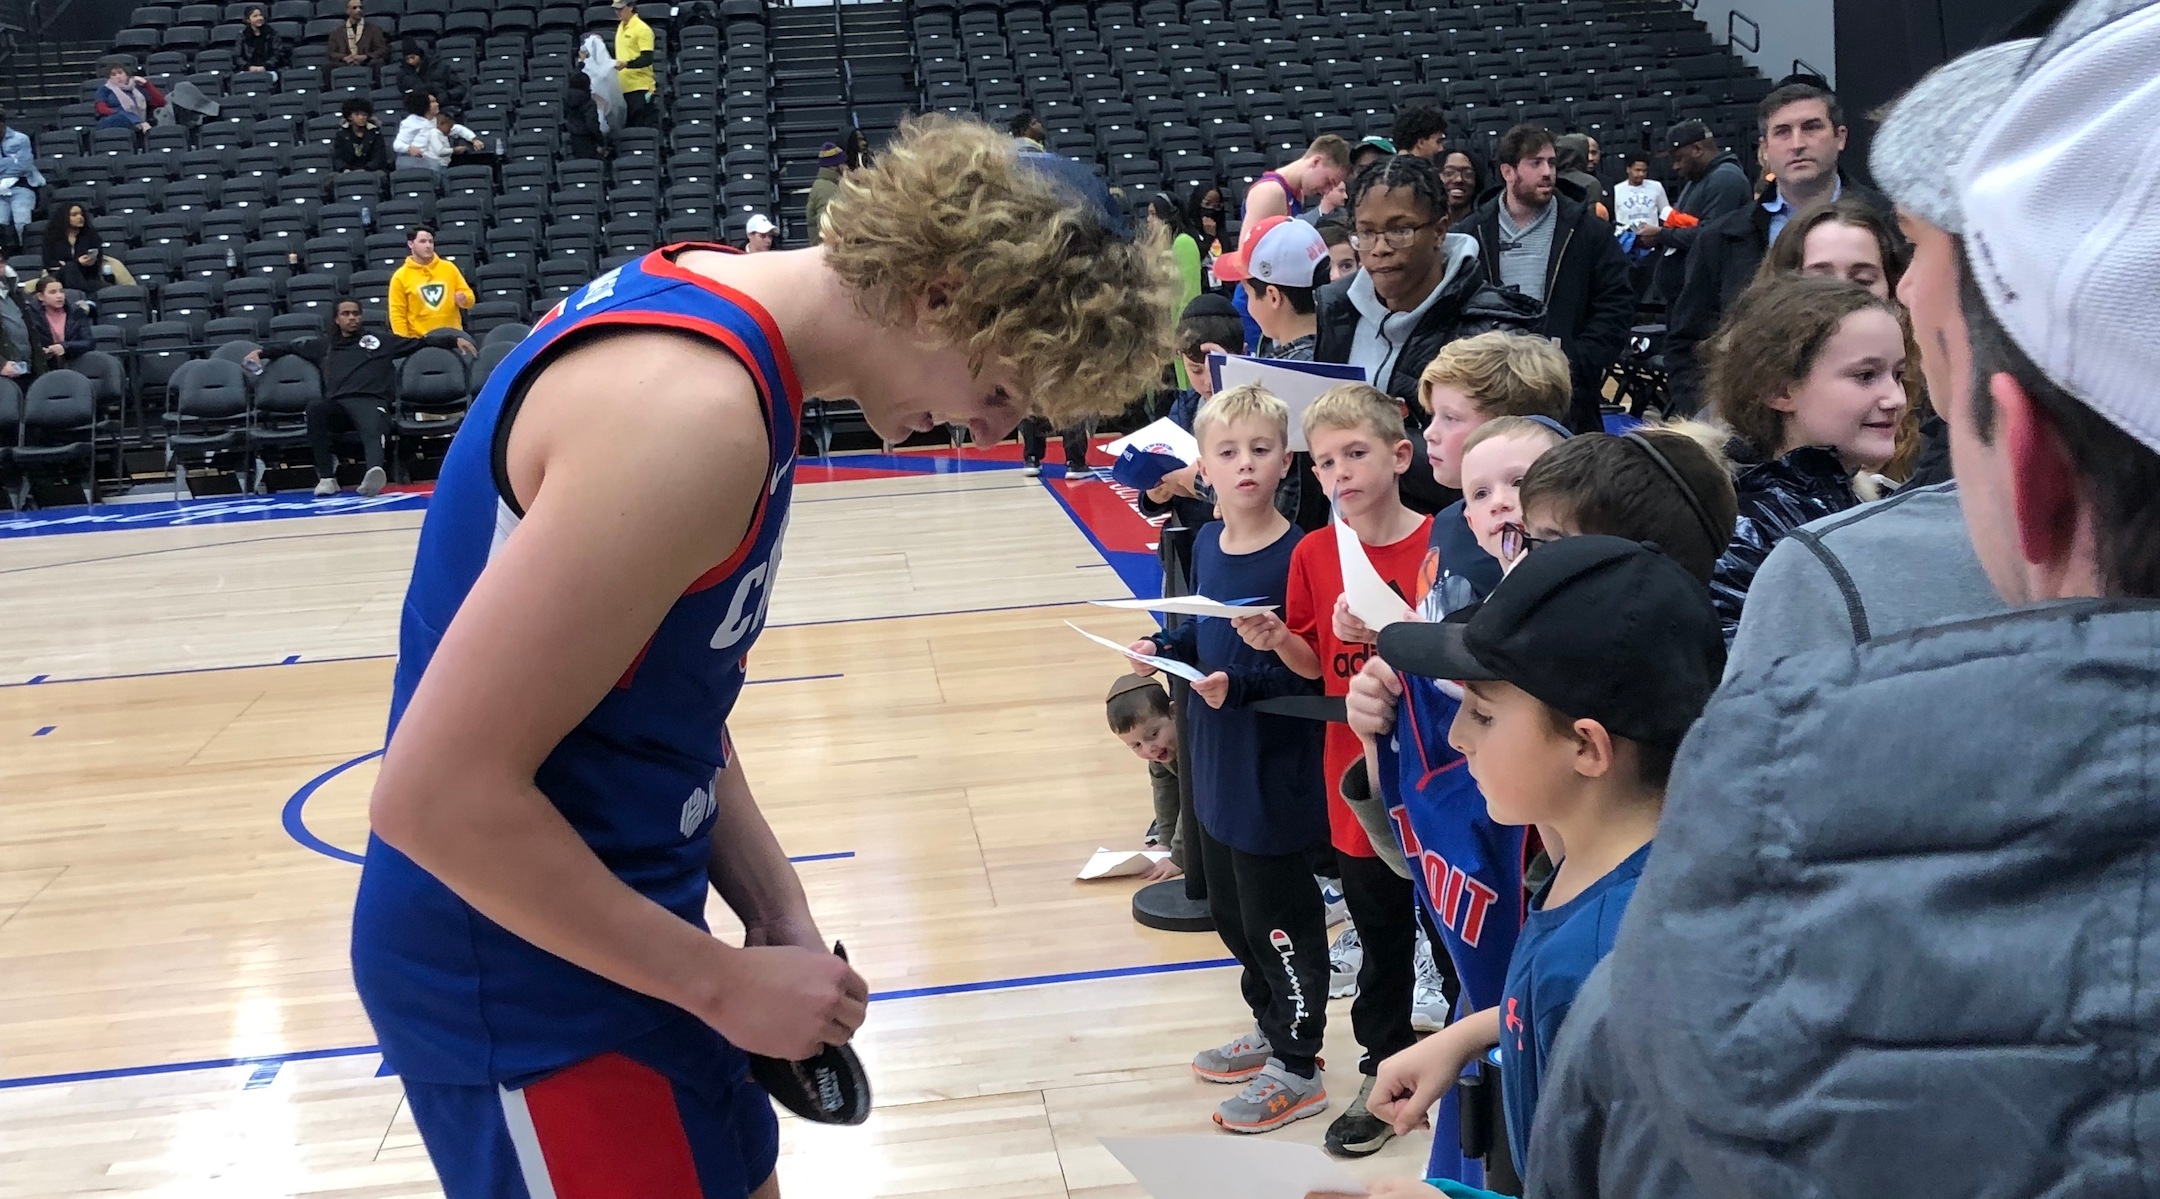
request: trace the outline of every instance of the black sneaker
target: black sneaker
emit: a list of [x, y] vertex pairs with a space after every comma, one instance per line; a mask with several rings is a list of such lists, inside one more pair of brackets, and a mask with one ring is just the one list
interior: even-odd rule
[[1376, 1153], [1394, 1136], [1391, 1126], [1370, 1112], [1367, 1102], [1376, 1079], [1364, 1075], [1357, 1098], [1331, 1125], [1325, 1134], [1324, 1145], [1329, 1154], [1341, 1157], [1364, 1157]]

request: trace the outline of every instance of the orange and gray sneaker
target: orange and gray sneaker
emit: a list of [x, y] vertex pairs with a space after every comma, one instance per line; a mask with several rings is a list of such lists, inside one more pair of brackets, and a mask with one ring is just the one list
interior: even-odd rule
[[1236, 1095], [1219, 1105], [1214, 1117], [1215, 1122], [1228, 1131], [1247, 1134], [1267, 1132], [1301, 1119], [1322, 1113], [1328, 1107], [1328, 1098], [1318, 1069], [1311, 1078], [1302, 1078], [1289, 1071], [1278, 1059], [1271, 1058], [1252, 1080]]
[[1272, 1057], [1272, 1047], [1267, 1037], [1256, 1027], [1250, 1031], [1220, 1047], [1204, 1050], [1195, 1056], [1192, 1064], [1195, 1074], [1207, 1081], [1226, 1084], [1242, 1083], [1259, 1074]]

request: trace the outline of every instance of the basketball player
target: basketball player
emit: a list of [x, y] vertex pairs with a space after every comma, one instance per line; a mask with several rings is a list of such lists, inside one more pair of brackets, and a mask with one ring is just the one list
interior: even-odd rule
[[[755, 804], [725, 729], [774, 585], [805, 396], [854, 397], [881, 436], [895, 440], [951, 421], [993, 445], [1033, 406], [1061, 423], [1125, 407], [1168, 357], [1176, 275], [1165, 245], [1138, 239], [1099, 183], [1076, 162], [1024, 151], [983, 125], [927, 117], [906, 127], [875, 166], [847, 174], [831, 203], [822, 247], [748, 256], [706, 246], [669, 247], [600, 277], [561, 303], [491, 376], [450, 449], [429, 508], [402, 617], [401, 647], [352, 940], [356, 984], [449, 1197], [774, 1197], [777, 1126], [769, 1099], [746, 1075], [746, 1052], [796, 1061], [848, 1040], [864, 1018], [868, 987], [823, 941], [794, 872]], [[710, 937], [703, 918], [709, 883], [748, 928], [742, 949]]]

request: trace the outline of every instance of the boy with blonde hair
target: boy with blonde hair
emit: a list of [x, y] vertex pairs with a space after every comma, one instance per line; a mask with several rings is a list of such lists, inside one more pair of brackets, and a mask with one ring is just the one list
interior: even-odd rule
[[[1401, 860], [1399, 845], [1375, 846], [1341, 795], [1342, 778], [1361, 753], [1357, 737], [1342, 723], [1328, 723], [1322, 777], [1329, 828], [1354, 929], [1362, 948], [1352, 1019], [1365, 1076], [1358, 1098], [1330, 1128], [1324, 1142], [1332, 1153], [1360, 1157], [1379, 1150], [1393, 1133], [1367, 1110], [1366, 1097], [1379, 1062], [1413, 1044], [1412, 1007], [1417, 925], [1411, 882], [1381, 855]], [[1333, 499], [1335, 517], [1357, 534], [1376, 570], [1408, 601], [1426, 551], [1431, 520], [1407, 508], [1400, 499], [1399, 479], [1414, 457], [1397, 400], [1361, 382], [1332, 388], [1307, 408], [1302, 421], [1318, 487]], [[1269, 613], [1240, 618], [1236, 629], [1250, 646], [1276, 654], [1289, 669], [1306, 678], [1319, 679], [1326, 695], [1341, 696], [1373, 650], [1373, 633], [1337, 604], [1344, 590], [1342, 562], [1334, 535], [1319, 535], [1301, 541], [1291, 559], [1287, 606], [1283, 618]]]
[[[1464, 440], [1480, 425], [1502, 416], [1541, 416], [1564, 423], [1573, 386], [1566, 357], [1548, 338], [1513, 332], [1492, 332], [1450, 343], [1440, 351], [1419, 378], [1419, 402], [1431, 416], [1423, 435], [1436, 483], [1460, 491]], [[1435, 620], [1482, 597], [1498, 582], [1501, 573], [1498, 560], [1478, 546], [1466, 522], [1463, 504], [1458, 501], [1434, 517], [1431, 546], [1419, 576], [1416, 606], [1421, 619]]]
[[[1259, 1133], [1320, 1113], [1328, 1104], [1317, 1061], [1325, 1026], [1328, 974], [1324, 905], [1310, 868], [1313, 851], [1328, 839], [1328, 817], [1320, 794], [1320, 731], [1309, 720], [1244, 710], [1254, 700], [1313, 693], [1314, 688], [1274, 656], [1248, 645], [1228, 620], [1194, 620], [1131, 648], [1192, 663], [1209, 672], [1190, 688], [1204, 703], [1189, 706], [1187, 717], [1192, 789], [1211, 909], [1218, 933], [1243, 968], [1241, 988], [1256, 1028], [1195, 1057], [1193, 1071], [1207, 1081], [1247, 1084], [1217, 1108], [1214, 1122], [1232, 1132]], [[1216, 394], [1194, 420], [1201, 477], [1216, 494], [1221, 519], [1202, 526], [1194, 538], [1192, 573], [1196, 592], [1283, 606], [1300, 531], [1277, 511], [1273, 498], [1289, 462], [1288, 410], [1282, 401], [1254, 384]]]

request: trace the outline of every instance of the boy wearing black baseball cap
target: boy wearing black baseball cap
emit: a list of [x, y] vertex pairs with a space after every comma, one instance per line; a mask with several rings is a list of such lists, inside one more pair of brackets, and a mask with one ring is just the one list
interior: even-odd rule
[[1718, 618], [1701, 581], [1652, 545], [1613, 537], [1580, 535], [1535, 548], [1464, 621], [1395, 623], [1380, 632], [1379, 655], [1400, 671], [1463, 682], [1465, 694], [1448, 739], [1462, 753], [1495, 821], [1510, 825], [1542, 824], [1555, 830], [1566, 855], [1524, 914], [1502, 899], [1491, 919], [1522, 921], [1499, 1006], [1469, 1015], [1382, 1064], [1369, 1106], [1403, 1133], [1416, 1126], [1469, 1062], [1499, 1043], [1506, 1122], [1515, 1162], [1524, 1162], [1543, 1063], [1582, 981], [1609, 950], [1650, 849], [1675, 751], [1721, 679], [1725, 654]]

